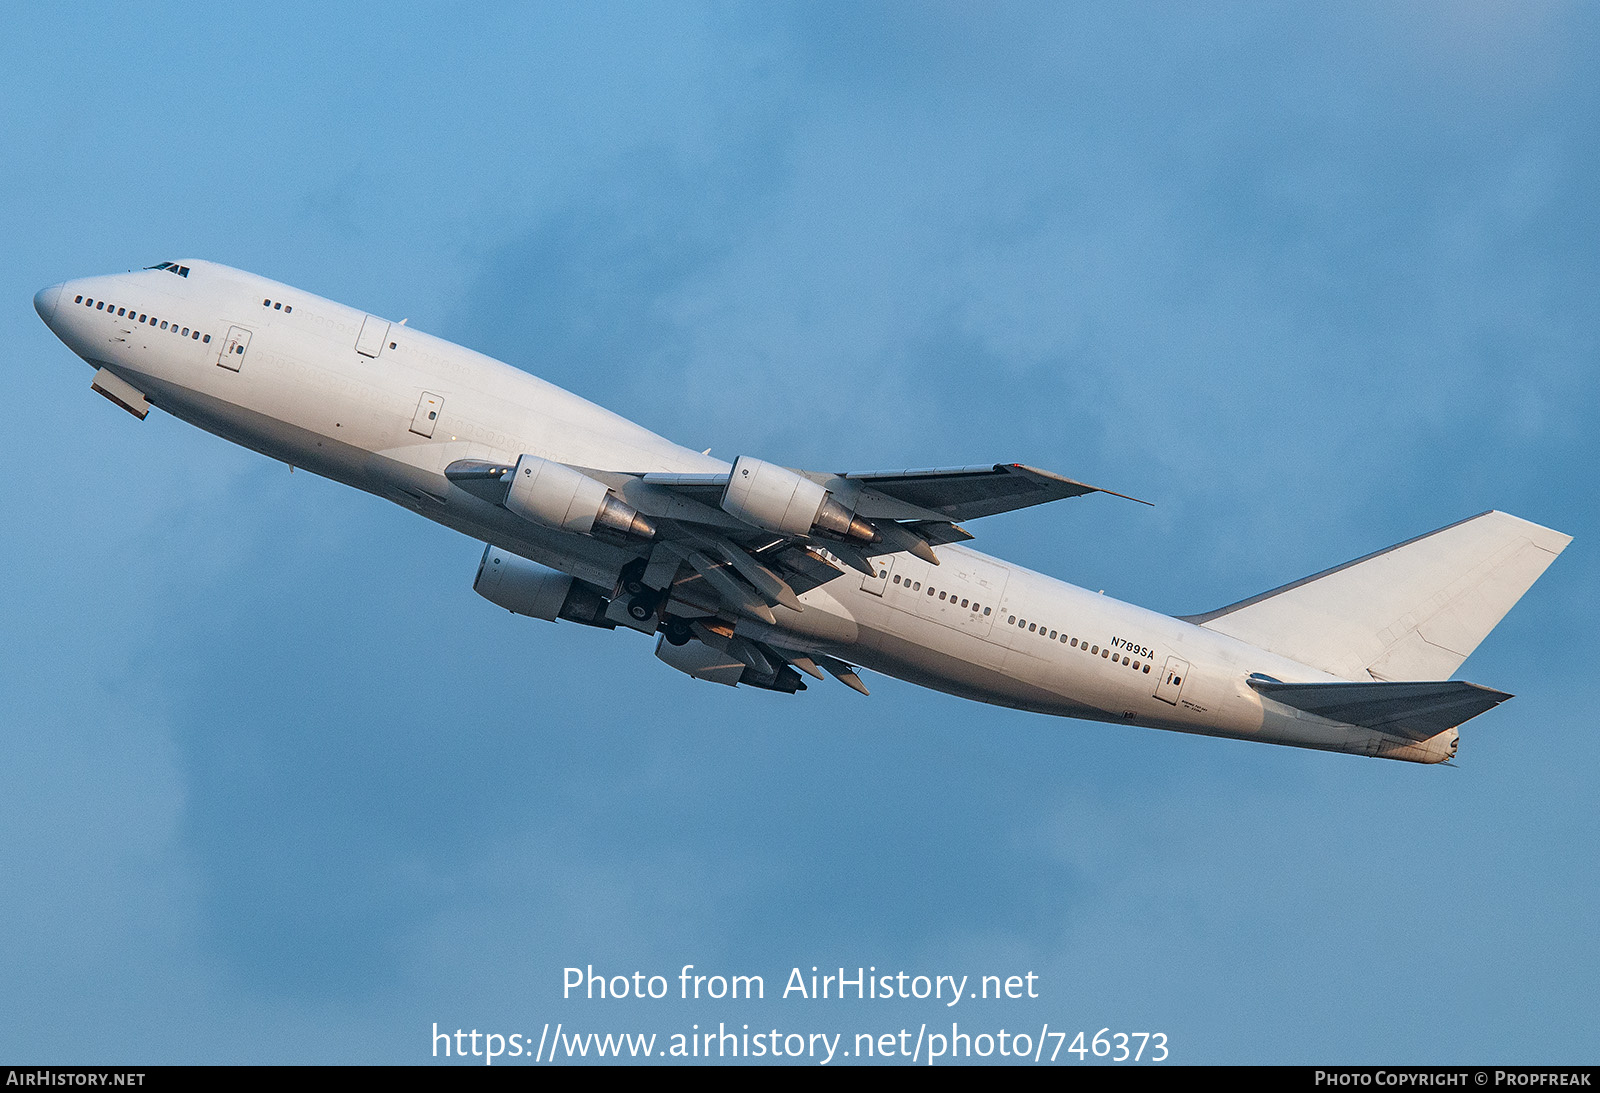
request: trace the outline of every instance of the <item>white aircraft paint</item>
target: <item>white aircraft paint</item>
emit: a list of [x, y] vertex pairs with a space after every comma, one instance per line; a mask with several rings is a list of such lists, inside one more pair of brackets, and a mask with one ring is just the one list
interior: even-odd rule
[[1015, 464], [848, 478], [788, 470], [745, 457], [734, 466], [674, 443], [534, 376], [460, 346], [270, 280], [208, 262], [189, 261], [118, 275], [77, 279], [39, 291], [34, 305], [54, 334], [96, 370], [92, 388], [142, 419], [151, 405], [268, 456], [388, 498], [488, 544], [475, 587], [494, 602], [527, 615], [660, 632], [658, 657], [702, 679], [792, 691], [827, 672], [863, 692], [856, 665], [963, 697], [1036, 712], [1423, 762], [1446, 761], [1456, 753], [1458, 724], [1510, 696], [1466, 683], [1444, 682], [1571, 539], [1504, 513], [1488, 513], [1211, 614], [1179, 620], [1095, 594], [967, 549], [953, 521], [1095, 489]]

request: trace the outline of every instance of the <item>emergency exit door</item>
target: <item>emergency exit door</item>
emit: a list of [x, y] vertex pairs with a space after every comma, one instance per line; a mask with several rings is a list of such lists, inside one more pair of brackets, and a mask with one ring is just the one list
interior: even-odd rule
[[390, 322], [368, 314], [365, 318], [356, 343], [357, 352], [368, 357], [377, 358], [382, 351], [390, 328]]
[[1158, 680], [1154, 697], [1173, 705], [1177, 704], [1181, 694], [1184, 679], [1189, 672], [1189, 663], [1175, 656], [1169, 656]]
[[420, 400], [410, 428], [412, 432], [429, 438], [433, 436], [439, 413], [442, 408], [442, 397], [424, 391]]
[[875, 576], [869, 576], [863, 575], [861, 586], [862, 590], [879, 596], [883, 595], [889, 579], [893, 571], [895, 556], [891, 554], [868, 560], [874, 566]]
[[223, 344], [219, 356], [218, 365], [236, 372], [240, 371], [252, 332], [244, 328], [236, 326], [230, 326], [227, 336], [223, 340]]

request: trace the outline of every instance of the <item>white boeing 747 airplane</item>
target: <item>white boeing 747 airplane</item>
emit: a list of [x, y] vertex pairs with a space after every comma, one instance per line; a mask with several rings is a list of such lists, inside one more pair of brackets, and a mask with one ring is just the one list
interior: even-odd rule
[[841, 474], [795, 470], [745, 455], [730, 464], [683, 447], [519, 369], [405, 326], [227, 266], [194, 260], [56, 284], [37, 293], [34, 307], [51, 330], [95, 371], [91, 388], [143, 420], [152, 405], [237, 444], [394, 501], [486, 543], [474, 588], [493, 603], [529, 617], [652, 634], [660, 660], [698, 679], [792, 693], [826, 672], [865, 695], [858, 666], [966, 698], [1047, 714], [1430, 763], [1454, 757], [1460, 724], [1511, 696], [1449, 677], [1570, 541], [1570, 536], [1492, 511], [1215, 611], [1178, 619], [1119, 602], [958, 546], [973, 537], [959, 523], [1098, 489], [1021, 464]]

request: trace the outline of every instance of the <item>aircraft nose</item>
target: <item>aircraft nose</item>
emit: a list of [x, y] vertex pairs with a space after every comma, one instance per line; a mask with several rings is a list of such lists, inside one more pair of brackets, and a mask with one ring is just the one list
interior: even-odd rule
[[48, 325], [53, 325], [56, 308], [64, 283], [59, 283], [39, 290], [34, 296], [34, 306], [43, 321]]

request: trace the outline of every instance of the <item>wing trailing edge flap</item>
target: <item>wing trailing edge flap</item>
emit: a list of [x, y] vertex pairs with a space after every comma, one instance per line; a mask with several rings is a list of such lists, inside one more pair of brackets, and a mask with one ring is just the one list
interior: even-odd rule
[[1252, 676], [1247, 682], [1260, 694], [1292, 708], [1344, 724], [1368, 728], [1413, 741], [1423, 741], [1456, 726], [1514, 696], [1464, 681], [1385, 682], [1285, 683]]
[[818, 653], [813, 654], [803, 653], [777, 646], [771, 646], [771, 651], [787, 660], [790, 664], [816, 679], [824, 679], [823, 670], [862, 695], [871, 695], [852, 666], [833, 657]]
[[[775, 680], [781, 677], [784, 668], [790, 666], [816, 679], [824, 679], [824, 671], [862, 695], [870, 694], [854, 668], [845, 662], [825, 654], [803, 652], [739, 635], [734, 628], [714, 620], [697, 620], [691, 624], [691, 630], [698, 641], [733, 658], [756, 674], [755, 679], [743, 678], [738, 681], [766, 685], [755, 680]], [[785, 690], [804, 689], [803, 685], [797, 688], [780, 688]]]
[[741, 583], [729, 572], [702, 551], [696, 550], [688, 554], [686, 561], [707, 583], [723, 603], [737, 611], [748, 614], [769, 624], [775, 624], [776, 620], [768, 604], [757, 590]]
[[798, 612], [804, 609], [791, 585], [739, 546], [716, 534], [698, 534], [690, 531], [687, 536], [703, 549], [691, 553], [688, 559], [692, 566], [710, 579], [703, 566], [708, 560], [702, 551], [709, 549], [726, 561], [740, 576], [744, 578], [769, 607], [781, 605]]
[[806, 690], [795, 667], [818, 679], [822, 675], [811, 657], [739, 635], [729, 626], [716, 620], [696, 620], [689, 625], [695, 640], [682, 647], [674, 647], [664, 641], [658, 642], [657, 656], [691, 675], [730, 685], [743, 684], [786, 693]]

